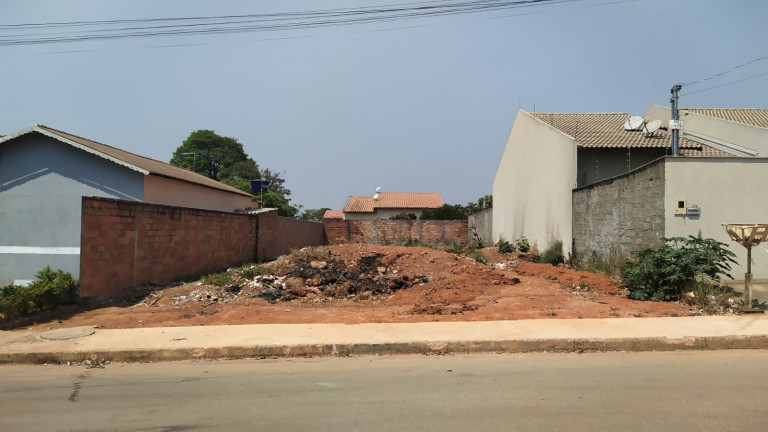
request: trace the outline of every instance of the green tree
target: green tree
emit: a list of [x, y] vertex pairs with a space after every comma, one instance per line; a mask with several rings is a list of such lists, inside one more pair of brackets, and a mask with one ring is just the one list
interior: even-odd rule
[[278, 209], [278, 215], [288, 217], [294, 217], [298, 214], [299, 210], [297, 207], [292, 206], [289, 202], [290, 200], [279, 194], [271, 190], [263, 193], [262, 203], [264, 208], [274, 208]]
[[191, 133], [187, 139], [175, 151], [170, 161], [172, 165], [186, 168], [215, 180], [219, 180], [219, 175], [222, 169], [232, 166], [239, 162], [245, 162], [249, 159], [240, 143], [234, 138], [221, 136], [210, 130], [198, 130]]
[[299, 218], [303, 220], [318, 221], [322, 221], [324, 215], [327, 210], [330, 210], [330, 208], [321, 208], [319, 209], [305, 209], [301, 214]]
[[244, 161], [240, 161], [233, 164], [222, 169], [219, 174], [219, 180], [228, 179], [241, 179], [249, 181], [259, 179], [261, 178], [261, 172], [257, 163], [252, 158], [248, 158]]
[[266, 180], [270, 182], [269, 190], [270, 190], [284, 197], [287, 197], [291, 195], [291, 190], [285, 187], [285, 179], [282, 177], [283, 173], [266, 168], [261, 171], [261, 179]]
[[459, 204], [453, 205], [445, 204], [437, 209], [426, 209], [422, 211], [421, 219], [426, 220], [455, 220], [466, 219], [468, 214], [466, 208]]

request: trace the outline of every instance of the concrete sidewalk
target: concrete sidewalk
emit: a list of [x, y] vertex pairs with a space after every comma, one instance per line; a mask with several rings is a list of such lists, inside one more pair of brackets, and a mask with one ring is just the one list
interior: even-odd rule
[[481, 322], [404, 323], [388, 324], [284, 324], [148, 328], [115, 330], [82, 328], [47, 331], [24, 330], [0, 332], [0, 363], [58, 363], [92, 361], [132, 362], [145, 361], [169, 361], [190, 359], [391, 354], [424, 354], [481, 352], [586, 351], [652, 351], [706, 349], [768, 349], [768, 316], [761, 315], [658, 318], [531, 320]]

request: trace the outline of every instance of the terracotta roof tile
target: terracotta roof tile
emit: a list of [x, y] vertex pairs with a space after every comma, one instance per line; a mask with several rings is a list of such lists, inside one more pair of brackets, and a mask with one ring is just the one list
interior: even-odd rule
[[144, 170], [152, 174], [175, 179], [208, 187], [245, 196], [250, 196], [252, 195], [207, 177], [179, 167], [138, 155], [88, 139], [42, 125], [37, 125], [41, 130], [89, 148], [97, 152]]
[[351, 196], [343, 211], [346, 213], [371, 213], [380, 208], [385, 209], [414, 209], [437, 208], [442, 206], [443, 202], [439, 193], [388, 192], [379, 192], [376, 200], [371, 196]]
[[743, 124], [753, 126], [764, 128], [768, 128], [768, 110], [760, 108], [681, 108], [680, 112], [689, 112]]
[[[626, 113], [533, 113], [532, 116], [570, 136], [581, 146], [585, 148], [667, 148], [671, 146], [671, 136], [666, 130], [660, 129], [652, 134], [646, 134], [641, 131], [628, 131], [624, 129], [624, 123], [631, 116]], [[714, 153], [728, 155], [700, 143], [681, 137], [680, 142], [681, 155], [686, 148], [689, 155], [710, 156]]]
[[344, 218], [344, 214], [342, 210], [326, 210], [323, 216], [323, 219], [342, 219]]

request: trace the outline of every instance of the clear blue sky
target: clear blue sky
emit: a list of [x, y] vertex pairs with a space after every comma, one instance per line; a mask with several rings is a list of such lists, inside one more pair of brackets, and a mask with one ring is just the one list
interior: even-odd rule
[[[446, 203], [464, 203], [491, 193], [493, 177], [518, 108], [541, 112], [626, 112], [642, 115], [650, 104], [668, 105], [671, 84], [704, 79], [768, 54], [768, 2], [761, 0], [736, 1], [672, 0], [600, 1], [586, 0], [500, 11], [341, 27], [217, 35], [128, 39], [61, 44], [0, 46], [0, 134], [9, 134], [37, 122], [165, 162], [192, 131], [206, 128], [237, 139], [261, 166], [284, 172], [294, 206], [341, 208], [349, 195], [369, 195], [380, 185], [383, 191], [441, 192]], [[50, 22], [255, 14], [408, 3], [404, 0], [328, 1], [113, 1], [1, 0], [0, 25]], [[681, 107], [766, 107], [768, 99], [768, 58], [708, 81], [682, 88]], [[702, 92], [694, 92], [762, 74], [767, 74]], [[0, 40], [21, 31], [0, 30]]]

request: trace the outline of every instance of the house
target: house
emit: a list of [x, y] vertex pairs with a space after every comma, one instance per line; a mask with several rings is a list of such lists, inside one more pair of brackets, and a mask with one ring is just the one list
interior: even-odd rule
[[185, 207], [230, 212], [254, 206], [251, 195], [196, 173], [42, 125], [35, 124], [28, 128], [0, 139], [0, 287], [12, 283], [22, 284], [32, 279], [35, 273], [47, 265], [72, 273], [74, 277], [79, 277], [81, 236], [81, 197], [93, 196]]
[[[679, 156], [671, 156], [670, 132], [662, 128], [651, 133], [641, 130], [628, 130], [623, 126], [630, 116], [626, 113], [530, 113], [519, 110], [494, 179], [493, 238], [511, 240], [524, 235], [542, 249], [556, 240], [562, 240], [565, 253], [583, 257], [593, 252], [627, 255], [631, 250], [654, 245], [663, 237], [695, 235], [699, 232], [728, 244], [742, 265], [734, 269], [734, 274], [742, 273], [746, 257], [743, 248], [731, 242], [720, 223], [765, 223], [768, 219], [768, 202], [749, 198], [768, 187], [768, 111], [760, 109], [680, 109], [684, 129], [681, 134]], [[670, 111], [654, 105], [646, 112], [645, 121], [664, 120]], [[752, 271], [756, 278], [768, 277], [768, 259]]]
[[325, 211], [323, 217], [323, 221], [336, 221], [343, 220], [344, 218], [344, 214], [342, 210], [332, 210], [330, 209]]
[[435, 209], [444, 205], [440, 193], [390, 192], [380, 192], [372, 196], [350, 196], [343, 210], [343, 216], [345, 220], [376, 220], [387, 219], [402, 213], [413, 214], [419, 217], [424, 209]]

